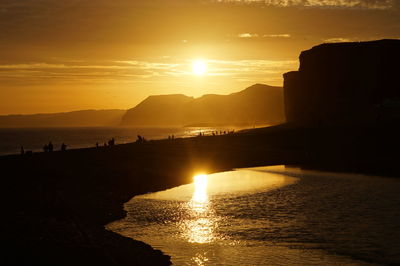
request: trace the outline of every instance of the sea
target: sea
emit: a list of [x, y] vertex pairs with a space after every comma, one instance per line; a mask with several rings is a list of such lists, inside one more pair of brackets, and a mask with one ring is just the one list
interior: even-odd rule
[[62, 143], [66, 144], [68, 149], [75, 149], [80, 148], [95, 147], [97, 142], [101, 146], [113, 137], [117, 145], [136, 141], [138, 135], [145, 137], [148, 140], [165, 139], [172, 135], [176, 138], [192, 137], [201, 134], [209, 135], [213, 132], [220, 132], [244, 129], [244, 127], [225, 127], [61, 127], [39, 128], [0, 128], [0, 155], [16, 154], [21, 152], [21, 145], [25, 151], [39, 152], [43, 152], [43, 147], [51, 141], [55, 148], [55, 150], [60, 149]]
[[127, 213], [126, 218], [107, 225], [108, 229], [128, 237], [143, 241], [171, 256], [173, 265], [368, 265], [400, 265], [400, 180], [395, 178], [315, 171], [309, 171], [283, 166], [274, 166], [243, 169], [213, 174], [203, 174], [193, 177], [194, 183], [158, 192], [133, 197], [125, 206]]

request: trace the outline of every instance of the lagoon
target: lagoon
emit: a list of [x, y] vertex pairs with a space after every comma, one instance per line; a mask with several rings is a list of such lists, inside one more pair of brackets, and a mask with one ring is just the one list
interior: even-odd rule
[[126, 218], [108, 225], [108, 229], [147, 243], [171, 256], [174, 265], [339, 265], [353, 265], [381, 263], [400, 263], [400, 257], [400, 216], [398, 192], [400, 188], [400, 180], [391, 178], [303, 170], [281, 166], [244, 169], [207, 175], [196, 175], [194, 183], [159, 192], [137, 196], [124, 205], [128, 213]]

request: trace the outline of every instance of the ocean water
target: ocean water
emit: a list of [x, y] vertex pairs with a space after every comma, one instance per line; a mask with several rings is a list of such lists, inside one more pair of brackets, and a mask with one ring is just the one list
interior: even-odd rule
[[110, 224], [106, 227], [121, 234], [147, 243], [171, 256], [174, 265], [341, 265], [400, 264], [400, 179], [300, 170], [281, 166], [245, 169], [208, 175], [197, 176], [194, 183], [159, 192], [133, 197], [125, 206], [127, 218]]
[[173, 135], [176, 137], [187, 137], [196, 136], [201, 132], [205, 134], [211, 134], [212, 131], [219, 131], [238, 130], [242, 128], [226, 127], [224, 128], [220, 127], [216, 128], [212, 127], [86, 127], [67, 127], [63, 128], [0, 128], [0, 155], [15, 154], [20, 152], [20, 147], [23, 146], [25, 150], [30, 150], [34, 152], [38, 152], [42, 151], [43, 146], [51, 140], [56, 150], [59, 149], [63, 142], [67, 145], [69, 149], [90, 147], [94, 147], [97, 141], [100, 145], [112, 138], [115, 138], [116, 144], [127, 143], [136, 141], [138, 135], [144, 136], [147, 140], [156, 139], [161, 139], [168, 138], [169, 135]]

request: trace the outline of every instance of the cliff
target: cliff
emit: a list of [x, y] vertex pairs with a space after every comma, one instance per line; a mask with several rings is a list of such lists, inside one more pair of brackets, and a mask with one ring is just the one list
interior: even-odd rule
[[164, 126], [168, 125], [181, 126], [192, 124], [222, 124], [226, 125], [263, 123], [270, 124], [277, 124], [284, 121], [283, 98], [282, 88], [260, 84], [256, 84], [242, 91], [228, 95], [205, 95], [199, 98], [193, 98], [182, 95], [169, 95], [151, 96], [132, 109], [128, 110], [122, 120], [122, 125], [149, 126]]
[[182, 125], [185, 121], [184, 117], [185, 107], [187, 103], [191, 102], [193, 98], [183, 95], [179, 94], [173, 95], [162, 95], [150, 96], [133, 108], [128, 110], [122, 118], [122, 125], [137, 125], [141, 126], [152, 125], [156, 126], [175, 125]]
[[299, 70], [284, 74], [284, 93], [286, 118], [288, 122], [315, 123], [334, 123], [367, 122], [389, 119], [400, 119], [400, 86], [397, 75], [400, 58], [400, 40], [380, 40], [368, 42], [321, 44], [301, 53]]

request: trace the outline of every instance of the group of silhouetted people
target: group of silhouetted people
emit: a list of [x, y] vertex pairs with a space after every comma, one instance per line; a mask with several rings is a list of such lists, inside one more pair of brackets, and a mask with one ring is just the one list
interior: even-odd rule
[[[54, 146], [51, 141], [49, 143], [44, 145], [43, 147], [43, 151], [47, 153], [48, 152], [53, 152], [54, 150]], [[21, 146], [20, 149], [20, 154], [23, 155], [27, 154], [31, 154], [33, 153], [32, 150], [25, 151], [24, 146]], [[63, 152], [67, 150], [67, 145], [64, 143], [62, 143], [60, 147], [60, 151], [64, 151]]]
[[[53, 152], [54, 150], [54, 146], [51, 141], [49, 143], [44, 145], [43, 147], [43, 151], [46, 152]], [[67, 149], [67, 145], [63, 142], [60, 147], [61, 152], [62, 151], [66, 151]]]
[[[54, 146], [51, 141], [49, 143], [44, 145], [43, 147], [43, 151], [47, 153], [48, 152], [53, 152], [54, 148]], [[235, 131], [233, 130], [231, 131], [213, 131], [211, 132], [212, 136], [229, 134], [233, 134]], [[104, 147], [110, 147], [115, 146], [115, 141], [114, 137], [104, 143]], [[143, 136], [137, 134], [137, 138], [136, 142], [139, 143], [143, 143], [147, 141]], [[22, 155], [30, 153], [32, 153], [32, 151], [25, 151], [23, 146], [21, 146], [20, 153]], [[60, 149], [62, 151], [66, 151], [68, 146], [64, 143], [62, 143]], [[167, 139], [171, 140], [175, 139], [175, 135], [169, 135]], [[205, 136], [205, 132], [199, 132], [198, 136]], [[98, 142], [96, 142], [96, 148], [100, 147]]]
[[[103, 146], [106, 147], [110, 147], [115, 146], [115, 141], [114, 137], [112, 138], [106, 142], [104, 142]], [[99, 148], [100, 147], [99, 142], [96, 142], [96, 148]]]
[[[44, 145], [43, 147], [43, 151], [47, 153], [48, 152], [53, 152], [54, 148], [54, 146], [51, 141], [49, 143]], [[236, 131], [234, 130], [230, 131], [213, 131], [211, 132], [212, 136], [230, 134], [232, 134]], [[110, 147], [115, 146], [115, 141], [114, 137], [112, 138], [106, 142], [104, 142], [104, 147]], [[143, 143], [147, 141], [143, 136], [137, 134], [137, 138], [136, 142], [139, 143]], [[21, 146], [20, 153], [22, 155], [26, 154], [30, 154], [33, 152], [31, 151], [25, 151], [23, 146]], [[64, 143], [62, 143], [60, 149], [63, 152], [67, 150], [67, 145]], [[170, 140], [174, 140], [176, 136], [172, 135], [168, 135], [168, 139]], [[205, 136], [205, 132], [199, 132], [198, 136]], [[96, 142], [96, 148], [99, 148], [99, 142]]]
[[[219, 131], [215, 130], [217, 131], [212, 131], [211, 134], [212, 136], [221, 135], [232, 134], [236, 131], [235, 130], [229, 131]], [[205, 133], [204, 132], [200, 132], [198, 135], [199, 137], [204, 136], [205, 136]]]
[[46, 152], [53, 152], [53, 147], [54, 149], [52, 142], [50, 141], [49, 143], [44, 145], [43, 147], [43, 151]]
[[26, 152], [24, 148], [22, 145], [20, 149], [20, 153], [21, 155], [28, 154], [32, 154], [33, 153], [32, 150], [27, 150]]
[[[235, 131], [236, 130], [228, 131], [230, 130], [226, 131], [219, 131], [219, 135], [233, 134]], [[214, 132], [213, 130], [212, 134], [214, 135], [218, 135], [218, 131], [216, 131]]]

